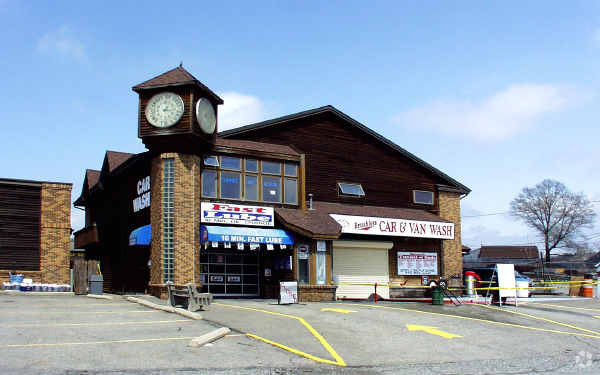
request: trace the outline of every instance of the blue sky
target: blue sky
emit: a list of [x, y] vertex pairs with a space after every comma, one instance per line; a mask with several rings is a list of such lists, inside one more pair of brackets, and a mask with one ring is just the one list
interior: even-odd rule
[[[598, 129], [600, 74], [600, 3], [587, 1], [476, 2], [361, 2], [343, 1], [315, 2], [156, 2], [152, 1], [86, 2], [15, 1], [0, 0], [0, 28], [2, 87], [0, 94], [3, 133], [0, 143], [5, 157], [0, 162], [1, 177], [74, 182], [73, 199], [79, 195], [85, 168], [100, 168], [105, 149], [138, 153], [145, 149], [137, 137], [137, 96], [130, 87], [183, 63], [184, 67], [226, 100], [219, 116], [222, 129], [331, 104], [470, 187], [474, 191], [462, 201], [463, 216], [507, 212], [509, 203], [524, 186], [532, 186], [546, 178], [554, 178], [600, 202]], [[463, 218], [463, 243], [475, 248], [482, 244], [523, 244], [537, 241], [534, 233], [505, 214]], [[82, 228], [82, 214], [74, 209], [73, 229]], [[600, 233], [598, 226], [587, 233]]]

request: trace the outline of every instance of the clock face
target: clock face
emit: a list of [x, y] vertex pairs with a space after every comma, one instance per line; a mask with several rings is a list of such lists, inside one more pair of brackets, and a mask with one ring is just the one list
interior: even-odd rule
[[159, 128], [166, 128], [174, 125], [180, 120], [184, 112], [184, 103], [180, 96], [171, 92], [165, 92], [154, 95], [149, 101], [146, 106], [145, 113], [148, 122], [152, 125]]
[[213, 134], [215, 130], [216, 126], [216, 118], [214, 109], [211, 103], [208, 99], [204, 98], [200, 98], [196, 104], [196, 118], [200, 126], [202, 131], [207, 134]]

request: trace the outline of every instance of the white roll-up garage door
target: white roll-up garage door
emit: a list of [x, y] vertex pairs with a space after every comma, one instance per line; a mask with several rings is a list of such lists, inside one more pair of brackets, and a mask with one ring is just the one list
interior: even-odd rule
[[[393, 243], [389, 242], [354, 241], [333, 241], [333, 272], [334, 280], [337, 285], [336, 296], [339, 299], [349, 298], [354, 299], [365, 299], [374, 293], [373, 283], [378, 283], [377, 294], [384, 298], [389, 298], [389, 287], [379, 286], [379, 284], [387, 285], [389, 282], [388, 250], [392, 248]], [[368, 285], [351, 285], [353, 284], [370, 284]]]

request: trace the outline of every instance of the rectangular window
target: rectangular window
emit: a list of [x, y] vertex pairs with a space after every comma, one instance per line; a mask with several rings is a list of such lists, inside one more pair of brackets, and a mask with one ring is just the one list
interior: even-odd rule
[[326, 253], [324, 252], [317, 252], [316, 255], [316, 283], [319, 285], [324, 285], [326, 282]]
[[220, 178], [221, 187], [220, 194], [221, 198], [234, 199], [241, 199], [241, 177], [240, 173], [221, 172], [221, 180]]
[[298, 204], [297, 199], [298, 195], [297, 190], [297, 180], [295, 179], [285, 178], [284, 180], [285, 202], [285, 203], [292, 204]]
[[277, 162], [273, 162], [263, 161], [261, 162], [262, 166], [262, 173], [267, 174], [281, 175], [281, 163]]
[[275, 177], [262, 176], [262, 200], [265, 202], [272, 202], [277, 203], [281, 202], [281, 178]]
[[298, 259], [298, 283], [301, 284], [310, 284], [309, 271], [309, 259]]
[[203, 170], [202, 173], [202, 194], [204, 197], [208, 197], [217, 198], [217, 172], [212, 170]]
[[413, 191], [414, 197], [414, 203], [422, 204], [433, 205], [433, 199], [434, 201], [433, 192], [425, 191], [421, 191], [415, 190]]
[[173, 236], [174, 214], [174, 158], [168, 158], [163, 160], [163, 174], [162, 197], [162, 239], [163, 261], [163, 284], [169, 281], [173, 281], [174, 265], [174, 241]]
[[339, 191], [341, 195], [353, 196], [357, 197], [361, 197], [365, 196], [365, 194], [361, 184], [345, 183], [338, 183]]
[[218, 167], [219, 165], [218, 158], [215, 156], [207, 156], [205, 157], [204, 158], [204, 164], [205, 166], [209, 166]]
[[241, 160], [240, 158], [221, 156], [221, 168], [223, 169], [239, 171], [241, 170]]
[[289, 163], [285, 163], [284, 166], [284, 175], [287, 176], [292, 177], [296, 177], [297, 175], [297, 165], [295, 164]]
[[253, 159], [246, 159], [245, 162], [245, 170], [248, 172], [252, 172], [257, 173], [258, 171], [258, 161]]
[[245, 175], [245, 199], [248, 200], [254, 201], [258, 201], [258, 176], [254, 175], [247, 175], [249, 174]]

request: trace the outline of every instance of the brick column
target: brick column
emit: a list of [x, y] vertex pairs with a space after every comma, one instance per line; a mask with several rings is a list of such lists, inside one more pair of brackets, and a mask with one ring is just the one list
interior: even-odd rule
[[43, 183], [41, 193], [41, 222], [40, 228], [41, 232], [40, 253], [40, 270], [42, 283], [65, 284], [70, 284], [70, 266], [69, 268], [70, 257], [71, 205], [71, 192], [72, 186], [69, 184], [61, 184]]
[[453, 222], [455, 226], [455, 236], [454, 240], [442, 240], [442, 268], [441, 273], [442, 277], [446, 278], [459, 272], [462, 280], [462, 269], [463, 265], [462, 260], [461, 223], [460, 210], [460, 194], [452, 192], [439, 191], [439, 209], [440, 217]]
[[[153, 159], [152, 164], [151, 178], [152, 194], [151, 214], [152, 232], [151, 256], [152, 263], [150, 279], [152, 294], [164, 296], [163, 277], [163, 236], [162, 219], [163, 163], [164, 159], [172, 158], [174, 171], [174, 195], [173, 199], [174, 207], [173, 237], [174, 245], [174, 266], [173, 283], [180, 285], [191, 283], [199, 284], [199, 265], [200, 195], [201, 189], [200, 172], [201, 158], [196, 155], [173, 153], [163, 153]], [[162, 292], [157, 292], [158, 288]]]

